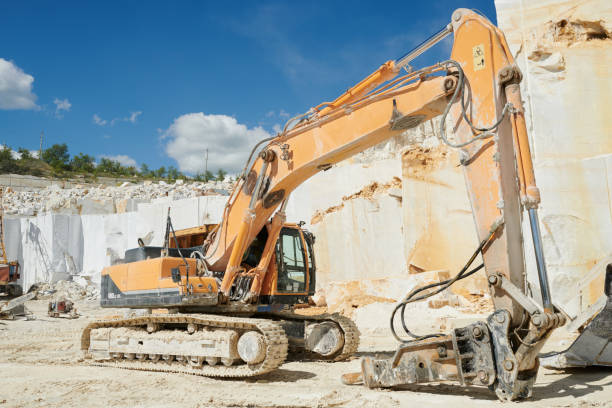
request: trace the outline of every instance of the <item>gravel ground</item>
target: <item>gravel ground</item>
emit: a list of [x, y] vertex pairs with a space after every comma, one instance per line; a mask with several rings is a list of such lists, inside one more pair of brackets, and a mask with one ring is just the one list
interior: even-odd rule
[[[116, 314], [116, 311], [99, 309], [95, 301], [76, 302], [82, 316], [77, 320], [53, 319], [46, 316], [46, 301], [30, 301], [27, 307], [38, 316], [35, 321], [0, 321], [0, 371], [5, 374], [0, 382], [0, 407], [269, 407], [445, 407], [502, 406], [486, 388], [464, 388], [447, 385], [414, 386], [397, 390], [370, 390], [360, 386], [345, 386], [339, 381], [342, 373], [359, 371], [359, 359], [338, 363], [306, 362], [288, 362], [275, 372], [245, 381], [223, 380], [187, 375], [141, 372], [88, 366], [80, 357], [80, 333], [83, 327], [93, 319]], [[612, 407], [612, 370], [597, 368], [567, 372], [540, 370], [533, 399], [521, 403], [521, 407]], [[391, 352], [395, 346], [389, 338], [364, 338], [359, 354]]]

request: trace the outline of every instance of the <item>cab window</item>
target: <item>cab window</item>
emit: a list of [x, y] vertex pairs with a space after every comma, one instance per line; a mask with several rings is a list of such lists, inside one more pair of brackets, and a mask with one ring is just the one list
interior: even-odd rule
[[277, 243], [277, 262], [278, 268], [277, 291], [281, 292], [298, 293], [306, 291], [306, 266], [307, 264], [305, 259], [301, 236], [297, 229], [289, 228], [283, 228]]

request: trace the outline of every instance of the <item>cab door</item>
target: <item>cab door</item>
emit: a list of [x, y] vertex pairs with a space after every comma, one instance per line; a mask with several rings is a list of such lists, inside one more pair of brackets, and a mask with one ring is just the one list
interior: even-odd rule
[[277, 277], [275, 296], [291, 295], [292, 301], [301, 300], [294, 297], [303, 297], [303, 300], [307, 300], [309, 283], [309, 263], [305, 248], [306, 244], [299, 228], [287, 227], [283, 227], [278, 239], [276, 249]]

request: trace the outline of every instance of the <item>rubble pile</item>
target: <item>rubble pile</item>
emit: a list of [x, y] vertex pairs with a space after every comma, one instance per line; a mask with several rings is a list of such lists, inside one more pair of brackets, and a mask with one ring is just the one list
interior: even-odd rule
[[226, 181], [193, 182], [180, 179], [173, 183], [167, 183], [163, 181], [155, 182], [148, 180], [138, 184], [126, 182], [118, 186], [96, 185], [77, 185], [72, 188], [63, 189], [59, 185], [54, 184], [44, 189], [36, 191], [14, 191], [9, 187], [4, 189], [2, 205], [6, 215], [34, 216], [45, 213], [56, 212], [64, 210], [74, 210], [79, 214], [84, 207], [96, 206], [97, 213], [111, 213], [131, 211], [136, 208], [129, 208], [129, 202], [136, 203], [144, 203], [157, 199], [167, 197], [172, 200], [177, 200], [207, 195], [228, 195], [233, 186], [233, 181]]
[[87, 279], [81, 279], [78, 281], [73, 281], [61, 280], [54, 283], [43, 283], [36, 285], [37, 299], [44, 300], [64, 299], [73, 301], [80, 300], [95, 300], [100, 298], [99, 287]]

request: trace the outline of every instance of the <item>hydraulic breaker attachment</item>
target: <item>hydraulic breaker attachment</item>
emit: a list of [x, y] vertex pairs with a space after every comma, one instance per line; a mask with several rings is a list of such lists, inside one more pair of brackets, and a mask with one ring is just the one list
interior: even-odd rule
[[585, 367], [593, 365], [606, 366], [612, 366], [612, 263], [606, 266], [605, 287], [606, 303], [602, 310], [595, 316], [569, 348], [564, 351], [545, 354], [540, 356], [541, 365], [547, 368], [556, 369], [562, 369], [576, 367]]
[[435, 381], [457, 381], [463, 385], [472, 384], [491, 385], [495, 379], [494, 361], [489, 330], [485, 322], [479, 322], [466, 327], [456, 329], [449, 335], [423, 340], [401, 345], [391, 359], [379, 360], [367, 357], [362, 360], [363, 382], [370, 388], [381, 388], [409, 384], [423, 383]]
[[539, 366], [537, 354], [553, 329], [564, 323], [564, 318], [558, 313], [544, 313], [539, 315], [538, 326], [532, 321], [528, 333], [515, 353], [513, 351], [511, 339], [515, 333], [509, 330], [512, 316], [505, 310], [498, 310], [489, 316], [486, 322], [481, 321], [462, 328], [454, 329], [450, 335], [403, 343], [391, 359], [377, 359], [366, 357], [362, 359], [362, 373], [345, 374], [342, 379], [345, 384], [356, 384], [362, 382], [370, 388], [387, 388], [410, 384], [453, 381], [463, 385], [477, 385], [486, 386], [495, 391], [499, 399], [503, 401], [526, 398], [531, 395]]

